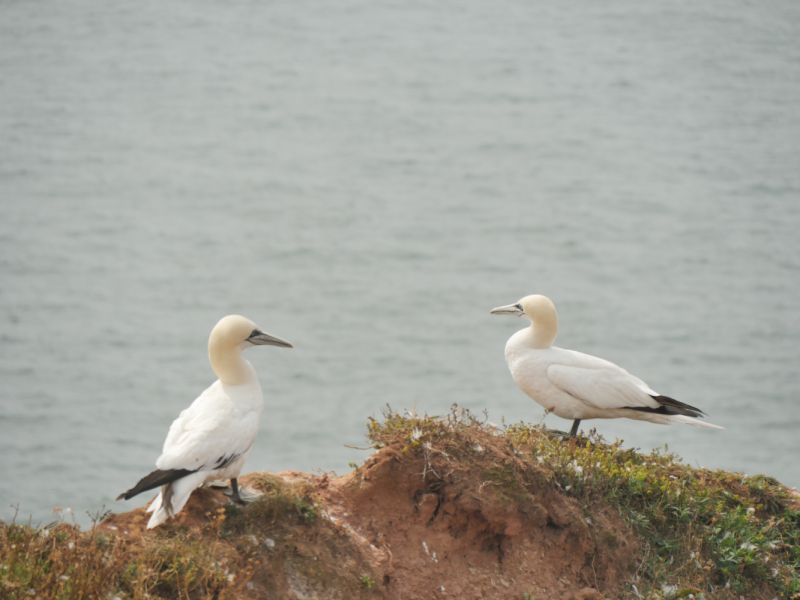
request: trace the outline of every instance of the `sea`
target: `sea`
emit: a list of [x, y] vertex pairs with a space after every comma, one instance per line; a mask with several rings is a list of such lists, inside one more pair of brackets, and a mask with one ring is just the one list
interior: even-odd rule
[[[622, 420], [583, 421], [582, 426], [629, 447], [674, 452], [690, 465], [772, 476], [792, 488], [800, 483], [800, 4], [794, 0], [545, 2], [540, 0], [241, 0], [153, 1], [3, 0], [0, 11], [0, 520], [47, 524], [58, 507], [84, 527], [105, 511], [124, 512], [149, 500], [113, 501], [153, 468], [172, 420], [216, 379], [207, 361], [207, 335], [222, 316], [241, 313], [295, 348], [256, 347], [245, 352], [259, 374], [266, 402], [260, 432], [244, 471], [347, 472], [370, 454], [366, 423], [389, 409], [442, 416], [456, 404], [498, 425], [543, 422], [544, 410], [516, 387], [503, 358], [504, 343], [525, 322], [488, 313], [534, 292], [552, 298], [560, 314], [558, 346], [601, 356], [640, 377], [658, 392], [698, 407], [725, 431]], [[550, 414], [543, 424], [563, 431], [571, 424]]]

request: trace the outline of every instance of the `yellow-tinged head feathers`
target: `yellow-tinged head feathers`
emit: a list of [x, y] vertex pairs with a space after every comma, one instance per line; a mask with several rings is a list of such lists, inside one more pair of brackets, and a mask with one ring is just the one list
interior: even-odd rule
[[540, 295], [528, 295], [515, 304], [496, 308], [489, 313], [523, 317], [531, 321], [533, 332], [533, 348], [549, 348], [555, 340], [558, 332], [558, 316], [553, 302], [547, 297]]
[[240, 315], [230, 315], [221, 319], [213, 329], [209, 339], [209, 357], [213, 370], [222, 382], [232, 385], [240, 385], [245, 383], [254, 376], [252, 368], [241, 356], [241, 350], [256, 345], [270, 345], [289, 348], [293, 347], [289, 342], [277, 337], [263, 332], [255, 323]]
[[209, 340], [209, 345], [214, 343], [226, 345], [235, 346], [243, 342], [248, 339], [253, 331], [259, 329], [255, 323], [244, 317], [239, 315], [229, 315], [224, 317], [216, 324], [211, 333]]
[[530, 295], [521, 299], [518, 304], [522, 307], [525, 316], [533, 321], [537, 316], [544, 319], [555, 319], [557, 325], [557, 315], [554, 303], [548, 298], [542, 295]]

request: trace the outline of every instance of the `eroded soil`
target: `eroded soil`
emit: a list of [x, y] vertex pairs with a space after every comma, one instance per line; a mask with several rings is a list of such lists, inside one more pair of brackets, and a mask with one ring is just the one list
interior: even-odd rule
[[[566, 598], [593, 600], [616, 597], [634, 562], [639, 542], [613, 508], [593, 508], [590, 515], [577, 501], [558, 492], [552, 484], [501, 439], [485, 435], [479, 440], [463, 439], [436, 446], [427, 444], [404, 450], [402, 444], [390, 445], [371, 455], [360, 468], [343, 476], [310, 474], [288, 471], [271, 476], [250, 473], [239, 482], [250, 493], [265, 493], [265, 499], [242, 509], [230, 507], [228, 513], [231, 543], [247, 546], [256, 565], [244, 590], [253, 597], [286, 598], [446, 598], [475, 599]], [[197, 529], [230, 503], [220, 490], [199, 489], [169, 527]], [[131, 541], [147, 533], [144, 509], [108, 517], [99, 527]], [[297, 518], [297, 506], [288, 503], [285, 516], [271, 509], [266, 521], [258, 514], [275, 494], [313, 504], [303, 518]]]

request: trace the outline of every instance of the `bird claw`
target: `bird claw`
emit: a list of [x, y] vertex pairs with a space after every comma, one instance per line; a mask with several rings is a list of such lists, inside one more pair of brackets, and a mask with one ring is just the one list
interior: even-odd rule
[[557, 438], [562, 437], [566, 439], [569, 438], [569, 433], [560, 430], [552, 429], [547, 429], [546, 432], [547, 436], [553, 438]]
[[246, 505], [255, 501], [263, 495], [255, 494], [248, 494], [240, 492], [240, 493], [235, 495], [233, 491], [230, 487], [226, 486], [228, 488], [223, 491], [223, 494], [229, 497], [236, 503], [242, 505]]
[[222, 480], [214, 480], [214, 481], [203, 483], [200, 487], [222, 490], [224, 495], [225, 495], [232, 499], [236, 504], [244, 505], [251, 503], [262, 496], [258, 494], [248, 494], [243, 492], [241, 488], [237, 489], [238, 493], [235, 494], [228, 481]]

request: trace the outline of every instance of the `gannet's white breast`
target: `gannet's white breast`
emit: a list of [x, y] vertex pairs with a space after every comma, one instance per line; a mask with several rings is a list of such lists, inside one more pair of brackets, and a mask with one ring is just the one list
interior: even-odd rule
[[661, 416], [623, 409], [638, 407], [658, 408], [659, 404], [650, 395], [659, 395], [642, 381], [613, 363], [587, 354], [555, 347], [541, 349], [531, 348], [532, 328], [525, 328], [512, 336], [506, 344], [505, 357], [513, 378], [521, 390], [545, 408], [550, 409], [559, 417], [567, 419], [581, 419], [627, 417], [667, 422]]
[[183, 469], [207, 473], [203, 481], [237, 477], [255, 440], [263, 407], [263, 394], [258, 380], [253, 369], [252, 376], [244, 385], [229, 385], [217, 380], [196, 399], [172, 424], [164, 444], [162, 454], [155, 463], [160, 470]]

